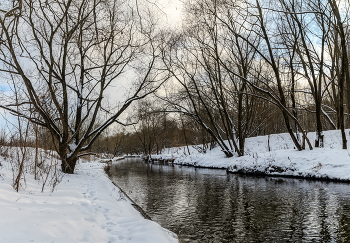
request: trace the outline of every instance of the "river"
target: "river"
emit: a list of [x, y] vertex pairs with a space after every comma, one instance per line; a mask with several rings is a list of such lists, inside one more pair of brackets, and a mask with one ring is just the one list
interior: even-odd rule
[[111, 179], [123, 189], [151, 218], [162, 226], [178, 234], [183, 242], [308, 242], [350, 242], [350, 184], [330, 182], [283, 178], [246, 176], [229, 174], [224, 170], [206, 169], [174, 165], [150, 164], [143, 163], [140, 159], [126, 159], [114, 163], [110, 171]]

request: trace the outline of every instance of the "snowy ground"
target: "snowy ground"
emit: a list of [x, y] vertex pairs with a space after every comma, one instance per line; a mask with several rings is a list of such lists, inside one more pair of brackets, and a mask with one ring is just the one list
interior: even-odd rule
[[144, 219], [140, 213], [133, 208], [130, 202], [111, 182], [103, 170], [104, 164], [95, 162], [89, 163], [81, 163], [77, 165], [76, 175], [65, 175], [52, 193], [48, 185], [42, 194], [41, 184], [27, 175], [26, 184], [17, 194], [12, 186], [12, 173], [10, 163], [2, 160], [0, 168], [0, 242], [10, 243], [15, 242], [62, 242], [66, 243], [81, 242], [116, 242], [120, 243], [129, 242], [155, 243], [178, 242], [176, 235], [164, 229], [155, 222]]
[[[234, 173], [260, 173], [269, 175], [294, 176], [334, 179], [341, 180], [350, 180], [350, 149], [342, 150], [341, 135], [340, 130], [324, 131], [325, 144], [324, 148], [315, 148], [312, 150], [297, 151], [294, 146], [289, 134], [276, 134], [269, 136], [263, 136], [248, 138], [246, 141], [246, 155], [241, 157], [226, 158], [218, 147], [208, 151], [204, 154], [198, 152], [191, 146], [189, 155], [186, 147], [175, 148], [167, 149], [162, 155], [152, 155], [153, 158], [175, 158], [175, 163], [186, 165], [221, 168], [225, 168]], [[309, 133], [308, 137], [314, 146], [315, 133]], [[346, 131], [349, 147], [350, 145], [349, 138], [349, 130]]]
[[[162, 242], [178, 242], [176, 235], [164, 229], [154, 222], [144, 219], [139, 212], [133, 208], [130, 201], [111, 182], [103, 170], [105, 164], [97, 162], [78, 163], [75, 175], [65, 175], [52, 193], [50, 186], [46, 186], [44, 192], [41, 192], [42, 181], [35, 181], [32, 176], [26, 176], [26, 181], [20, 189], [19, 193], [15, 192], [12, 186], [13, 183], [11, 165], [8, 160], [0, 159], [0, 242], [121, 242], [148, 242], [153, 243]], [[151, 156], [161, 158], [176, 158], [174, 163], [208, 167], [225, 168], [232, 172], [255, 173], [261, 173], [272, 175], [298, 176], [350, 180], [350, 150], [342, 150], [340, 131], [327, 131], [323, 134], [325, 138], [325, 148], [315, 148], [314, 150], [296, 151], [288, 134], [279, 134], [249, 138], [246, 142], [246, 155], [241, 157], [226, 158], [218, 147], [201, 154], [195, 148], [190, 147], [190, 155], [185, 147], [167, 149], [162, 155]], [[308, 137], [313, 144], [315, 133], [309, 133]]]

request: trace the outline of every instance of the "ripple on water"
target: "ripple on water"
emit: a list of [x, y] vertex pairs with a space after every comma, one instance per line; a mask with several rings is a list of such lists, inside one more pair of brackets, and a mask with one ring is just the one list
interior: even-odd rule
[[178, 234], [184, 242], [327, 242], [350, 242], [350, 184], [293, 179], [254, 177], [228, 174], [223, 170], [215, 170], [186, 167], [151, 164], [145, 164], [136, 158], [117, 162], [111, 170], [111, 178], [137, 203], [144, 209], [151, 218], [163, 226]]

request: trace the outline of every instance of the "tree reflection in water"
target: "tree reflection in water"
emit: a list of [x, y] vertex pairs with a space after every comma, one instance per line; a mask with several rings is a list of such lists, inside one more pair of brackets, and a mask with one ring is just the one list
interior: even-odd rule
[[145, 164], [139, 159], [127, 159], [114, 164], [111, 170], [111, 178], [137, 203], [149, 214], [151, 218], [166, 228], [178, 234], [184, 242], [346, 242], [350, 242], [350, 184], [340, 183], [294, 179], [243, 176], [227, 174], [225, 170], [216, 170], [154, 164]]

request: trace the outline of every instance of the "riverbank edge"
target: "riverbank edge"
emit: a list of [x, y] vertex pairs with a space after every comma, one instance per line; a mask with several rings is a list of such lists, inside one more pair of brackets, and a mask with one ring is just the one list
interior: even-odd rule
[[[145, 219], [153, 221], [149, 215], [136, 203], [135, 203], [123, 189], [113, 181], [112, 180], [109, 172], [111, 168], [111, 163], [108, 163], [104, 168], [104, 170], [109, 179], [113, 185], [119, 189], [130, 201], [132, 206], [142, 215]], [[121, 160], [126, 159], [124, 158], [120, 159], [118, 159], [118, 161]]]
[[[145, 219], [150, 220], [155, 222], [135, 201], [129, 197], [129, 195], [117, 184], [113, 181], [112, 180], [109, 172], [111, 168], [111, 162], [104, 167], [104, 170], [109, 179], [113, 185], [119, 189], [130, 201], [132, 206], [142, 215]], [[173, 233], [177, 236], [179, 243], [182, 243], [181, 239], [180, 239], [176, 233]], [[129, 157], [124, 157], [117, 160], [116, 161], [124, 160], [125, 159]]]
[[254, 172], [234, 172], [227, 170], [227, 173], [234, 174], [249, 176], [260, 177], [277, 177], [281, 178], [300, 179], [314, 181], [315, 181], [336, 182], [350, 184], [350, 180], [343, 179], [339, 179], [326, 177], [319, 177], [311, 175], [304, 176], [276, 174], [269, 174], [258, 171]]
[[[245, 152], [244, 156], [237, 156], [237, 154], [229, 158], [226, 157], [219, 146], [204, 150], [197, 149], [203, 145], [172, 147], [163, 149], [160, 154], [152, 154], [147, 157], [149, 159], [181, 165], [203, 168], [226, 169], [229, 173], [245, 175], [292, 178], [325, 181], [350, 182], [350, 148], [346, 149], [342, 149], [342, 142], [339, 130], [329, 130], [324, 132], [324, 142], [323, 147], [298, 151], [295, 147], [294, 143], [291, 139], [289, 134], [285, 133], [274, 134], [247, 138], [245, 142]], [[317, 137], [315, 132], [309, 132], [307, 137], [313, 142]], [[350, 139], [350, 129], [348, 129], [346, 134], [349, 141]]]
[[[271, 173], [263, 172], [259, 170], [255, 170], [250, 168], [249, 171], [243, 170], [243, 169], [235, 171], [230, 170], [230, 166], [209, 166], [197, 165], [195, 161], [192, 165], [191, 163], [176, 162], [176, 159], [172, 158], [173, 159], [151, 158], [146, 159], [142, 158], [144, 162], [149, 163], [159, 162], [162, 163], [168, 163], [181, 166], [185, 166], [190, 167], [207, 169], [224, 170], [229, 174], [233, 174], [240, 175], [258, 177], [276, 177], [281, 178], [300, 179], [313, 181], [317, 181], [334, 182], [350, 184], [350, 179], [331, 178], [327, 176], [318, 176], [310, 174], [304, 175], [292, 175], [275, 173]], [[289, 168], [284, 169], [288, 170]]]

